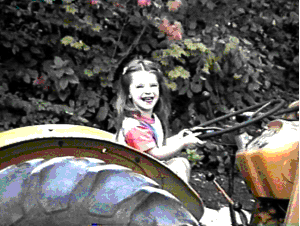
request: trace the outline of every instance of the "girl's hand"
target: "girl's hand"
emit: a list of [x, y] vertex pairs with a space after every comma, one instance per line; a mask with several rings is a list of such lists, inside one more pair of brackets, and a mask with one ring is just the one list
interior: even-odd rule
[[186, 136], [182, 136], [181, 138], [181, 142], [182, 142], [184, 148], [186, 148], [193, 149], [201, 146], [207, 142], [202, 141], [196, 137], [198, 136], [202, 133], [201, 132], [197, 133], [194, 133], [190, 131], [184, 131], [184, 130], [179, 133], [184, 133], [181, 135], [187, 134]]
[[180, 138], [180, 139], [187, 135], [193, 134], [194, 133], [190, 130], [188, 129], [184, 129], [177, 134], [178, 138]]

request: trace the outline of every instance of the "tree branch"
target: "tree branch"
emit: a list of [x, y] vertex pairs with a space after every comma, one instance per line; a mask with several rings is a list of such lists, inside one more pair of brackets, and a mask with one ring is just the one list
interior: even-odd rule
[[136, 38], [132, 44], [128, 49], [124, 57], [118, 62], [118, 66], [125, 60], [134, 49], [138, 44], [141, 38], [145, 32], [147, 27], [148, 27], [147, 23], [143, 28], [140, 33]]
[[124, 29], [127, 24], [127, 22], [125, 23], [124, 24], [121, 30], [116, 44], [115, 45], [114, 51], [112, 55], [111, 59], [114, 59], [117, 49], [117, 43], [119, 43], [123, 33]]

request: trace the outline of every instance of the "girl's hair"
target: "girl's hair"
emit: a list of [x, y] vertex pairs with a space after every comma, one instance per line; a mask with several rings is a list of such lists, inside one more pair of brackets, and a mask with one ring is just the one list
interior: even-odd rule
[[145, 71], [150, 72], [156, 75], [159, 86], [159, 99], [154, 108], [153, 111], [159, 118], [161, 120], [164, 132], [164, 144], [166, 143], [166, 139], [168, 136], [168, 119], [170, 112], [169, 94], [168, 89], [165, 83], [163, 74], [160, 68], [160, 65], [151, 61], [147, 60], [133, 60], [124, 67], [123, 72], [118, 82], [118, 89], [116, 103], [117, 114], [116, 121], [116, 125], [117, 133], [116, 140], [118, 140], [119, 133], [121, 129], [123, 120], [124, 120], [125, 116], [131, 117], [132, 113], [137, 111], [132, 102], [129, 98], [129, 87], [131, 84], [132, 80], [131, 73], [139, 71]]

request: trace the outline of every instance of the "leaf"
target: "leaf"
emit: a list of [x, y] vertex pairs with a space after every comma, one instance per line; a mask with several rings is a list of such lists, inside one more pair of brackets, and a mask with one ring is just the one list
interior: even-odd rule
[[175, 91], [177, 88], [177, 84], [174, 82], [168, 81], [166, 84], [167, 87], [173, 91]]
[[24, 116], [21, 118], [21, 122], [24, 124], [26, 124], [27, 120], [27, 118], [28, 117]]
[[241, 26], [240, 31], [241, 31], [246, 33], [249, 28], [249, 27], [250, 26], [246, 25], [242, 27]]
[[217, 149], [217, 145], [216, 145], [211, 142], [207, 142], [205, 145], [205, 147], [209, 149], [211, 151], [216, 150]]
[[75, 75], [67, 75], [66, 78], [67, 79], [69, 83], [75, 84], [79, 84], [79, 80], [77, 76]]
[[291, 79], [288, 83], [290, 87], [295, 89], [299, 89], [299, 83], [298, 83], [294, 81], [291, 81]]
[[12, 51], [14, 55], [18, 52], [20, 51], [18, 50], [20, 50], [18, 46], [14, 44], [12, 50]]
[[176, 66], [175, 68], [168, 73], [169, 78], [174, 79], [178, 78], [180, 77], [184, 79], [188, 79], [190, 77], [190, 73], [187, 71], [181, 66]]
[[207, 81], [209, 80], [205, 80], [205, 86], [207, 90], [207, 91], [212, 92], [213, 90], [209, 82]]
[[220, 164], [220, 166], [219, 166], [217, 171], [218, 171], [219, 174], [223, 174], [225, 171], [225, 169], [224, 164]]
[[213, 10], [216, 6], [213, 2], [209, 0], [206, 5], [210, 10]]
[[27, 66], [29, 68], [31, 68], [37, 65], [38, 62], [34, 59], [31, 59]]
[[254, 84], [253, 82], [249, 84], [248, 87], [249, 92], [250, 91], [259, 90], [260, 86], [259, 84], [255, 83]]
[[69, 5], [65, 5], [62, 7], [66, 9], [66, 12], [68, 12], [74, 15], [75, 15], [76, 12], [78, 12], [77, 6], [75, 4], [71, 4]]
[[76, 109], [75, 113], [80, 116], [81, 116], [86, 113], [87, 107], [88, 106], [84, 106], [78, 109]]
[[55, 65], [52, 66], [52, 68], [61, 68], [67, 65], [69, 61], [67, 60], [65, 61], [60, 58], [61, 57], [55, 56], [54, 63]]
[[142, 44], [141, 47], [143, 51], [147, 53], [151, 52], [151, 49], [149, 45], [147, 44]]
[[19, 46], [26, 47], [28, 46], [28, 44], [25, 39], [19, 37], [17, 40], [17, 43], [21, 45]]
[[190, 89], [188, 89], [187, 94], [188, 97], [191, 98], [193, 97], [193, 94]]
[[95, 65], [97, 66], [94, 66], [93, 71], [94, 74], [97, 74], [101, 72], [102, 70], [100, 66], [99, 65]]
[[40, 49], [39, 49], [35, 47], [31, 47], [30, 49], [32, 53], [38, 54], [42, 54], [41, 53]]
[[218, 62], [215, 62], [213, 65], [213, 67], [214, 71], [220, 75], [220, 77], [222, 77], [223, 79], [224, 75], [224, 74]]
[[10, 48], [12, 44], [9, 42], [3, 42], [1, 43], [5, 46], [3, 47]]
[[183, 86], [182, 87], [179, 92], [179, 95], [184, 95], [186, 92], [187, 94], [187, 92], [189, 88], [189, 83], [188, 82]]
[[239, 43], [239, 39], [238, 38], [234, 36], [230, 36], [229, 38], [229, 42], [227, 44], [226, 42], [225, 48], [223, 53], [226, 54], [228, 54], [231, 50], [235, 50], [237, 47]]
[[68, 80], [65, 78], [63, 78], [59, 80], [59, 84], [62, 89], [65, 90], [68, 85]]
[[219, 162], [219, 163], [223, 163], [224, 161], [222, 157], [220, 156], [216, 156], [216, 157]]
[[70, 36], [65, 36], [65, 37], [61, 39], [61, 43], [65, 45], [68, 45], [74, 42], [74, 38]]
[[249, 82], [249, 74], [245, 74], [242, 78], [242, 82], [246, 84]]
[[224, 65], [223, 66], [223, 71], [226, 76], [229, 72], [229, 65], [228, 61], [225, 61]]
[[70, 94], [70, 90], [66, 91], [60, 91], [58, 94], [59, 98], [64, 102]]
[[153, 49], [157, 49], [157, 47], [158, 43], [156, 39], [149, 37], [149, 40], [148, 41], [150, 45], [151, 45]]
[[97, 114], [97, 116], [96, 116], [98, 121], [101, 122], [105, 120], [108, 114], [109, 108], [108, 104], [106, 101], [103, 106], [99, 108], [99, 110]]
[[195, 76], [192, 81], [191, 84], [191, 89], [194, 93], [198, 93], [202, 91], [202, 80], [200, 80], [198, 76]]
[[48, 95], [48, 99], [49, 101], [53, 101], [57, 99], [57, 94], [55, 93], [50, 93], [52, 94]]
[[74, 100], [69, 100], [69, 104], [71, 108], [74, 108], [75, 107], [75, 103]]
[[94, 99], [90, 99], [89, 101], [88, 99], [88, 105], [87, 103], [88, 107], [91, 107], [95, 106], [95, 100]]
[[80, 116], [76, 117], [79, 118], [77, 119], [84, 123], [89, 123], [89, 121], [87, 119]]
[[108, 122], [108, 130], [109, 130], [114, 127], [115, 123], [115, 120], [111, 119], [109, 119]]
[[225, 166], [231, 166], [231, 160], [229, 156], [227, 156], [224, 162]]
[[88, 69], [85, 69], [84, 71], [84, 75], [85, 73], [88, 77], [92, 77], [94, 75], [92, 71]]
[[[243, 75], [235, 73], [233, 77], [235, 80], [240, 80], [243, 76]], [[247, 76], [246, 74], [244, 77]], [[248, 77], [249, 77], [249, 76], [248, 75]]]
[[65, 105], [61, 106], [59, 106], [61, 110], [62, 109], [66, 114], [73, 115], [74, 115], [74, 109]]
[[26, 73], [24, 77], [23, 76], [23, 81], [28, 84], [30, 83], [30, 78], [29, 74]]
[[27, 73], [31, 78], [36, 79], [38, 78], [38, 72], [35, 70], [27, 69]]
[[181, 57], [181, 55], [187, 56], [188, 55], [185, 50], [180, 47], [179, 45], [175, 44], [171, 44], [171, 48], [169, 49], [167, 49], [163, 50], [163, 57], [171, 56], [177, 58]]
[[69, 75], [73, 75], [74, 74], [74, 70], [73, 69], [68, 67], [69, 68], [66, 68], [64, 72]]
[[266, 80], [264, 86], [265, 84], [265, 88], [268, 89], [271, 87], [271, 82]]
[[53, 72], [56, 76], [56, 77], [60, 79], [64, 74], [65, 70], [64, 69], [61, 69], [57, 70], [53, 71]]
[[218, 162], [217, 161], [217, 160], [215, 156], [210, 155], [209, 157], [209, 161], [212, 163]]
[[195, 30], [197, 26], [197, 22], [193, 20], [193, 22], [192, 20], [189, 24], [189, 28], [192, 30]]
[[238, 56], [240, 54], [235, 54], [234, 61], [234, 63], [236, 67], [236, 69], [240, 69], [242, 66], [243, 65], [242, 62], [241, 58]]
[[243, 97], [249, 104], [250, 105], [255, 105], [256, 103], [253, 97], [248, 94], [249, 93], [245, 93], [244, 92]]
[[205, 66], [200, 70], [206, 74], [210, 75], [210, 74], [209, 70], [210, 66], [207, 62], [203, 65]]

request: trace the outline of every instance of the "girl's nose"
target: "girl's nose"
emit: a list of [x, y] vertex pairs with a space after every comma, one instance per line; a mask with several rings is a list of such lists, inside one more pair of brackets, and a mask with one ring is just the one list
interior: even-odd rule
[[148, 87], [146, 89], [145, 87], [144, 93], [149, 94], [151, 93], [151, 89], [152, 88]]

